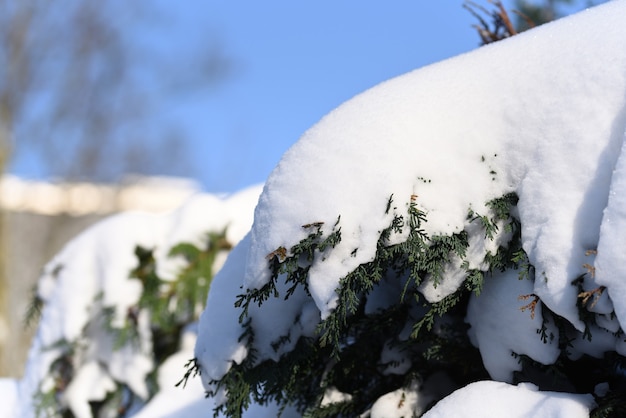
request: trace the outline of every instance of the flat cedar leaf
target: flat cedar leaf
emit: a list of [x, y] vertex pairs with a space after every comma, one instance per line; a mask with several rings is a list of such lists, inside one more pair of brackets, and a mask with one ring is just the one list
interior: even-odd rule
[[175, 246], [170, 250], [169, 255], [174, 256], [180, 255], [184, 257], [189, 261], [196, 260], [198, 259], [200, 253], [200, 249], [199, 249], [194, 245], [190, 243], [180, 243]]

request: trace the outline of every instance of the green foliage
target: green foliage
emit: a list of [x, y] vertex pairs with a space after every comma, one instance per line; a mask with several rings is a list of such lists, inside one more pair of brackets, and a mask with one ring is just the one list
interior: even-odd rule
[[281, 246], [267, 256], [272, 279], [266, 285], [259, 289], [248, 289], [246, 293], [238, 296], [235, 306], [243, 308], [239, 321], [243, 321], [248, 314], [249, 303], [255, 303], [259, 306], [270, 297], [279, 297], [276, 283], [279, 277], [285, 276], [285, 283], [291, 285], [284, 295], [285, 299], [292, 295], [298, 286], [302, 286], [308, 294], [308, 285], [306, 281], [309, 269], [316, 255], [323, 258], [325, 252], [341, 241], [341, 228], [337, 227], [340, 221], [339, 217], [329, 235], [324, 238], [322, 230], [323, 222], [316, 222], [301, 226], [305, 230], [310, 231], [307, 237], [291, 248], [288, 253], [286, 249]]
[[131, 272], [130, 276], [139, 280], [143, 286], [143, 291], [136, 305], [130, 308], [127, 313], [125, 327], [117, 329], [111, 327], [110, 331], [117, 335], [118, 347], [137, 339], [138, 333], [138, 316], [140, 311], [145, 310], [149, 312], [155, 358], [159, 364], [166, 358], [177, 350], [180, 334], [184, 326], [194, 321], [198, 318], [206, 300], [213, 276], [213, 266], [218, 253], [231, 249], [231, 244], [226, 241], [224, 230], [220, 233], [208, 233], [205, 248], [198, 248], [190, 243], [180, 243], [170, 250], [169, 257], [182, 257], [186, 264], [174, 280], [164, 280], [157, 275], [157, 265], [152, 250], [136, 246], [135, 253], [139, 265]]
[[176, 387], [182, 386], [185, 387], [189, 379], [200, 375], [200, 368], [196, 358], [189, 360], [185, 365], [186, 372], [183, 377], [180, 381], [176, 383]]
[[36, 287], [34, 287], [31, 293], [32, 295], [25, 314], [24, 317], [24, 326], [29, 327], [36, 323], [40, 318], [44, 303], [37, 293]]
[[[596, 314], [591, 310], [605, 290], [603, 286], [590, 290], [585, 290], [584, 283], [590, 274], [586, 273], [580, 275], [570, 283], [578, 289], [577, 305], [580, 319], [584, 326], [583, 332], [579, 331], [567, 320], [554, 313], [544, 305], [540, 303], [543, 321], [541, 328], [536, 331], [543, 343], [555, 341], [556, 336], [548, 330], [547, 323], [553, 323], [559, 332], [557, 342], [560, 354], [554, 364], [543, 365], [526, 356], [512, 353], [520, 362], [523, 370], [515, 373], [514, 383], [528, 381], [537, 385], [541, 390], [576, 393], [593, 393], [596, 406], [591, 411], [590, 417], [595, 418], [622, 417], [626, 412], [626, 358], [614, 351], [606, 351], [602, 357], [597, 358], [588, 355], [572, 356], [573, 341], [577, 339], [592, 341], [595, 332], [609, 333], [597, 326]], [[613, 335], [623, 338], [622, 329]], [[596, 389], [605, 385], [605, 393]], [[533, 295], [537, 303], [540, 298]]]
[[[575, 385], [575, 391], [579, 393], [594, 393], [596, 407], [591, 411], [590, 418], [596, 418], [621, 417], [626, 415], [626, 357], [610, 350], [601, 358], [594, 358], [586, 356], [572, 364], [565, 365], [563, 373], [567, 373], [570, 381]], [[585, 290], [585, 280], [588, 276], [593, 274], [593, 270], [589, 273], [582, 274], [571, 282], [578, 290], [577, 305], [580, 319], [585, 327], [580, 338], [592, 341], [593, 336], [592, 329], [596, 332], [608, 332], [597, 327], [596, 315], [592, 309], [606, 288], [602, 286], [591, 290]], [[595, 387], [600, 384], [608, 386], [605, 394], [596, 394]], [[614, 336], [624, 339], [624, 334], [621, 328]], [[571, 331], [565, 335], [574, 335]], [[582, 380], [579, 376], [585, 376]]]
[[[242, 309], [240, 319], [244, 331], [241, 338], [249, 349], [249, 356], [240, 364], [233, 364], [229, 372], [220, 380], [211, 382], [215, 391], [224, 389], [229, 395], [226, 401], [214, 412], [240, 418], [251, 402], [263, 404], [273, 401], [283, 406], [295, 406], [305, 417], [354, 417], [366, 412], [379, 397], [443, 371], [459, 387], [476, 380], [488, 378], [478, 352], [469, 342], [464, 316], [470, 295], [480, 293], [484, 276], [495, 269], [516, 268], [521, 260], [520, 233], [519, 222], [510, 214], [517, 202], [517, 196], [510, 194], [487, 203], [489, 214], [481, 215], [471, 212], [467, 222], [480, 224], [485, 240], [501, 239], [501, 244], [496, 254], [487, 254], [488, 271], [470, 269], [466, 258], [470, 239], [466, 230], [452, 235], [430, 236], [422, 229], [428, 217], [418, 206], [414, 195], [406, 208], [406, 214], [394, 214], [388, 227], [381, 231], [373, 260], [358, 267], [339, 281], [337, 307], [318, 324], [316, 336], [299, 338], [294, 348], [283, 354], [278, 362], [259, 357], [255, 341], [254, 318], [248, 315], [251, 302], [261, 307], [270, 298], [283, 297], [287, 300], [299, 286], [308, 293], [308, 272], [313, 262], [324, 262], [326, 254], [341, 241], [340, 217], [327, 233], [320, 222], [302, 226], [310, 232], [307, 237], [289, 248], [281, 246], [267, 256], [271, 279], [259, 289], [250, 289], [237, 297], [236, 305]], [[465, 280], [455, 292], [437, 302], [430, 303], [420, 294], [419, 286], [427, 280], [437, 286], [445, 279], [446, 269], [453, 260], [465, 271]], [[387, 304], [376, 309], [368, 309], [368, 300], [375, 300], [383, 289], [395, 289], [396, 294]], [[340, 403], [323, 402], [329, 390], [348, 395]], [[383, 352], [396, 352], [398, 360], [383, 361]], [[276, 351], [290, 337], [285, 335], [271, 347]], [[406, 234], [403, 242], [394, 244], [391, 238], [395, 234]], [[395, 209], [392, 195], [387, 202], [386, 214]], [[280, 279], [285, 282], [287, 290], [283, 296], [278, 292]], [[392, 373], [388, 371], [398, 367], [403, 371]]]
[[[337, 307], [318, 325], [315, 337], [302, 337], [277, 362], [259, 357], [255, 341], [254, 318], [249, 317], [248, 307], [251, 302], [261, 306], [271, 297], [290, 297], [298, 286], [307, 291], [308, 271], [313, 262], [323, 262], [325, 256], [341, 239], [340, 218], [326, 234], [321, 223], [305, 225], [311, 231], [306, 238], [289, 249], [281, 247], [268, 255], [268, 267], [272, 273], [271, 280], [264, 286], [238, 296], [237, 305], [242, 308], [241, 320], [244, 331], [241, 338], [251, 353], [240, 365], [234, 365], [222, 380], [211, 382], [216, 390], [225, 389], [229, 396], [226, 402], [214, 412], [240, 418], [251, 402], [262, 404], [273, 402], [284, 407], [293, 406], [306, 417], [351, 417], [365, 415], [376, 400], [385, 394], [409, 386], [412, 381], [424, 381], [437, 373], [444, 372], [457, 388], [474, 381], [489, 378], [483, 367], [481, 356], [468, 340], [465, 319], [468, 300], [472, 294], [480, 294], [485, 276], [495, 271], [518, 270], [520, 280], [535, 280], [535, 270], [521, 246], [521, 225], [515, 215], [518, 197], [512, 192], [488, 202], [486, 215], [469, 210], [467, 223], [480, 226], [483, 240], [498, 242], [496, 253], [486, 253], [484, 270], [470, 268], [466, 258], [470, 238], [468, 229], [448, 236], [428, 236], [423, 228], [428, 216], [418, 208], [414, 195], [406, 209], [406, 215], [394, 214], [389, 226], [380, 232], [374, 259], [357, 267], [339, 282]], [[520, 362], [522, 370], [514, 374], [515, 382], [529, 381], [546, 390], [593, 394], [596, 386], [607, 381], [608, 387], [606, 394], [595, 395], [597, 405], [591, 413], [592, 417], [620, 417], [626, 410], [626, 385], [624, 357], [612, 352], [599, 359], [585, 355], [579, 359], [570, 358], [574, 339], [582, 337], [591, 340], [596, 321], [592, 308], [605, 289], [601, 287], [586, 292], [582, 284], [591, 271], [571, 282], [579, 290], [578, 307], [585, 329], [582, 334], [568, 321], [548, 309], [535, 294], [519, 295], [531, 301], [521, 309], [528, 309], [534, 317], [536, 309], [541, 309], [542, 322], [536, 336], [544, 343], [556, 343], [561, 353], [555, 364], [543, 365], [526, 356], [512, 353]], [[465, 271], [465, 278], [457, 290], [436, 302], [427, 302], [419, 290], [424, 281], [441, 286], [451, 262]], [[375, 310], [368, 310], [368, 300], [375, 299], [382, 288], [396, 288], [395, 298], [386, 305]], [[330, 390], [346, 395], [334, 403], [324, 402]], [[278, 280], [284, 280], [290, 290], [283, 295], [278, 293]], [[290, 337], [284, 336], [271, 347], [277, 351]], [[406, 240], [393, 244], [392, 235], [405, 233]], [[397, 358], [384, 360], [383, 352], [396, 351]], [[391, 195], [386, 206], [386, 213], [396, 209]], [[553, 324], [558, 332], [551, 332]]]
[[[103, 332], [113, 337], [113, 349], [117, 350], [130, 345], [134, 351], [145, 350], [140, 345], [140, 316], [148, 316], [152, 345], [152, 357], [156, 368], [146, 377], [151, 396], [157, 392], [156, 374], [158, 368], [166, 358], [178, 351], [182, 331], [185, 326], [197, 320], [204, 306], [213, 277], [215, 260], [219, 253], [231, 249], [225, 231], [207, 234], [205, 243], [201, 248], [189, 243], [181, 243], [172, 248], [168, 255], [182, 259], [181, 269], [173, 280], [165, 280], [158, 275], [157, 262], [154, 256], [154, 250], [138, 246], [135, 250], [137, 265], [129, 274], [131, 280], [138, 280], [142, 285], [142, 292], [136, 304], [128, 308], [123, 326], [115, 326], [113, 320], [116, 315], [116, 307], [105, 305], [103, 294], [99, 294], [94, 301], [90, 320], [77, 341], [61, 341], [49, 348], [60, 352], [47, 374], [53, 384], [40, 389], [34, 400], [38, 416], [73, 416], [63, 398], [63, 393], [74, 377], [75, 372], [82, 366], [81, 361], [90, 343], [88, 336]], [[122, 417], [139, 399], [124, 382], [116, 382], [117, 388], [102, 401], [90, 403], [94, 417], [113, 413]], [[200, 368], [193, 362], [188, 365], [189, 371], [179, 384], [194, 376]], [[35, 297], [33, 311], [40, 306], [40, 299]], [[108, 365], [101, 363], [105, 370]]]
[[[39, 296], [37, 286], [36, 284], [31, 290], [31, 295], [30, 302], [27, 308], [26, 312], [24, 316], [24, 325], [27, 327], [34, 325], [39, 319], [41, 315], [44, 304], [44, 300]], [[55, 280], [63, 269], [63, 266], [59, 265], [53, 269], [51, 273]]]
[[55, 416], [68, 417], [72, 416], [67, 409], [62, 406], [62, 393], [70, 382], [74, 372], [74, 358], [77, 346], [67, 341], [63, 340], [49, 348], [49, 350], [59, 350], [60, 354], [52, 363], [48, 373], [49, 379], [52, 384], [48, 384], [46, 388], [39, 391], [34, 397], [33, 402], [35, 409], [35, 413], [37, 417], [51, 417]]

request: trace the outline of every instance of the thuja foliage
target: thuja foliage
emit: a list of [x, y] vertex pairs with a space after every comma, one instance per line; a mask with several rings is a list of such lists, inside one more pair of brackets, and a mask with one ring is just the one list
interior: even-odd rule
[[[280, 247], [267, 256], [271, 279], [265, 286], [239, 295], [236, 305], [242, 308], [240, 320], [244, 330], [241, 339], [248, 347], [250, 355], [218, 381], [211, 382], [215, 391], [225, 389], [230, 396], [215, 412], [239, 418], [252, 402], [263, 404], [273, 402], [284, 407], [295, 407], [304, 417], [366, 417], [374, 402], [383, 395], [429, 379], [442, 373], [449, 379], [448, 386], [431, 395], [436, 401], [451, 391], [474, 381], [488, 378], [478, 351], [470, 344], [464, 319], [470, 294], [480, 294], [485, 276], [494, 271], [518, 270], [519, 280], [535, 280], [535, 271], [521, 245], [521, 226], [515, 215], [518, 198], [513, 192], [486, 203], [488, 214], [468, 210], [467, 224], [477, 226], [485, 241], [497, 240], [497, 251], [486, 253], [481, 268], [471, 268], [467, 255], [470, 238], [468, 228], [455, 234], [430, 236], [423, 229], [428, 215], [420, 210], [414, 195], [403, 214], [397, 214], [392, 195], [385, 210], [395, 213], [391, 222], [380, 234], [374, 259], [358, 267], [339, 282], [337, 307], [317, 327], [314, 337], [300, 337], [292, 349], [282, 354], [278, 362], [260, 356], [255, 337], [254, 318], [249, 315], [250, 304], [261, 306], [269, 299], [279, 297], [288, 299], [299, 286], [307, 292], [308, 271], [315, 260], [322, 260], [341, 240], [340, 218], [326, 233], [321, 222], [302, 226], [309, 232], [306, 238], [290, 248]], [[515, 382], [531, 381], [544, 390], [594, 394], [596, 402], [591, 418], [622, 417], [626, 409], [625, 358], [612, 351], [601, 358], [570, 356], [574, 338], [590, 339], [597, 320], [591, 309], [605, 289], [583, 290], [584, 279], [593, 273], [592, 269], [571, 281], [579, 290], [578, 307], [585, 329], [582, 334], [568, 321], [548, 309], [536, 295], [520, 295], [521, 309], [532, 317], [541, 311], [542, 322], [536, 337], [545, 343], [556, 343], [562, 353], [554, 364], [543, 365], [526, 356], [513, 353], [523, 368], [514, 375]], [[425, 282], [442, 285], [451, 262], [464, 271], [464, 279], [456, 290], [436, 302], [426, 300], [420, 289]], [[394, 297], [380, 309], [368, 309], [368, 302], [378, 299], [382, 287], [396, 289]], [[283, 336], [271, 345], [278, 352], [290, 336]], [[340, 401], [328, 402], [328, 393], [341, 393]], [[394, 243], [396, 234], [405, 234], [402, 243]], [[607, 384], [606, 392], [596, 391], [597, 384]], [[286, 283], [284, 294], [279, 294], [279, 281]], [[549, 323], [556, 325], [556, 335], [549, 331]]]
[[326, 238], [322, 231], [323, 222], [317, 222], [301, 226], [309, 232], [308, 236], [289, 250], [281, 246], [267, 256], [272, 277], [268, 284], [259, 289], [248, 290], [248, 292], [239, 296], [235, 304], [236, 307], [242, 307], [240, 322], [247, 316], [250, 303], [256, 303], [260, 305], [269, 298], [279, 296], [276, 286], [276, 282], [279, 276], [285, 276], [285, 283], [290, 285], [284, 298], [291, 296], [298, 286], [302, 286], [308, 293], [307, 276], [316, 253], [322, 254], [328, 249], [333, 247], [341, 241], [341, 229], [338, 225], [340, 221], [339, 216], [331, 232]]
[[[278, 362], [260, 357], [256, 344], [254, 320], [249, 314], [250, 304], [261, 305], [270, 298], [289, 298], [298, 287], [308, 293], [308, 272], [313, 262], [324, 262], [325, 255], [341, 241], [341, 218], [325, 232], [323, 223], [313, 223], [302, 226], [309, 232], [306, 238], [289, 248], [280, 247], [267, 256], [271, 278], [265, 286], [240, 294], [235, 305], [242, 308], [240, 320], [244, 331], [240, 339], [246, 343], [250, 354], [241, 364], [235, 364], [221, 380], [211, 382], [215, 391], [225, 389], [228, 399], [215, 410], [216, 415], [221, 412], [231, 417], [240, 417], [252, 402], [263, 404], [270, 402], [297, 408], [305, 417], [352, 417], [366, 414], [376, 400], [385, 394], [444, 373], [451, 383], [438, 397], [473, 381], [488, 378], [478, 352], [470, 343], [464, 318], [470, 294], [480, 293], [485, 275], [496, 269], [517, 268], [521, 265], [520, 224], [512, 214], [517, 202], [515, 193], [488, 202], [489, 213], [482, 215], [469, 210], [467, 223], [478, 223], [486, 241], [507, 235], [495, 253], [486, 253], [484, 269], [471, 268], [466, 256], [470, 238], [465, 230], [455, 234], [430, 236], [423, 229], [428, 214], [419, 209], [414, 195], [401, 214], [390, 196], [386, 211], [394, 214], [390, 223], [380, 234], [374, 259], [359, 266], [340, 281], [337, 306], [318, 326], [315, 336], [298, 338], [294, 348], [282, 354]], [[437, 302], [428, 302], [419, 290], [426, 280], [436, 286], [445, 280], [446, 270], [452, 262], [458, 262], [457, 268], [463, 269], [465, 278], [457, 290]], [[382, 288], [395, 290], [395, 295], [378, 309], [368, 309], [368, 302], [380, 301]], [[326, 396], [332, 392], [344, 394], [342, 402], [326, 402]], [[288, 335], [271, 345], [278, 352]], [[279, 294], [279, 281], [284, 281], [286, 292]], [[406, 238], [399, 243], [392, 238], [399, 234]]]
[[[59, 355], [51, 365], [46, 378], [34, 400], [37, 416], [60, 416], [70, 418], [74, 416], [64, 398], [65, 391], [83, 364], [90, 345], [98, 343], [92, 340], [103, 334], [113, 339], [113, 350], [131, 347], [136, 351], [146, 350], [141, 344], [140, 329], [140, 315], [148, 316], [151, 352], [154, 368], [147, 378], [150, 397], [158, 391], [156, 377], [158, 369], [165, 359], [179, 350], [181, 334], [185, 326], [197, 320], [203, 308], [213, 276], [215, 260], [220, 252], [231, 250], [231, 245], [226, 238], [226, 231], [207, 233], [203, 246], [199, 246], [189, 243], [181, 243], [170, 249], [169, 257], [178, 257], [184, 259], [176, 278], [167, 280], [159, 276], [153, 249], [137, 246], [135, 250], [137, 265], [129, 274], [129, 278], [139, 280], [142, 285], [142, 292], [136, 304], [127, 310], [122, 327], [114, 323], [115, 307], [105, 305], [103, 294], [96, 295], [89, 321], [85, 326], [83, 333], [76, 341], [60, 341], [45, 349], [58, 351]], [[106, 396], [104, 400], [90, 403], [93, 416], [122, 416], [142, 402], [124, 382], [116, 381], [116, 388]], [[34, 304], [41, 305], [41, 300], [36, 296]], [[108, 373], [107, 366], [100, 358], [101, 365]]]

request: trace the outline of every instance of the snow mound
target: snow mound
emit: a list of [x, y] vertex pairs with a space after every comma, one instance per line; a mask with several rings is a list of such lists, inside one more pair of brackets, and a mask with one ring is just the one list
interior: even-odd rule
[[456, 391], [435, 405], [431, 410], [424, 414], [422, 418], [454, 418], [469, 417], [494, 418], [508, 417], [525, 418], [545, 417], [558, 418], [588, 418], [593, 399], [592, 395], [575, 395], [553, 392], [538, 391], [534, 385], [525, 383], [515, 386], [504, 383], [491, 381], [483, 381], [474, 383]]
[[[341, 230], [341, 242], [313, 261], [308, 274], [308, 288], [322, 320], [336, 307], [339, 281], [358, 266], [374, 259], [378, 238], [395, 216], [404, 215], [413, 198], [428, 220], [423, 229], [430, 235], [447, 235], [473, 228], [467, 212], [488, 213], [486, 202], [514, 191], [519, 198], [518, 209], [523, 247], [536, 274], [533, 286], [518, 290], [540, 298], [541, 303], [583, 332], [577, 304], [579, 290], [571, 282], [586, 273], [584, 288], [591, 290], [606, 286], [607, 290], [592, 308], [605, 315], [615, 310], [618, 324], [607, 319], [605, 326], [615, 330], [626, 323], [626, 302], [622, 277], [626, 263], [624, 248], [626, 160], [623, 154], [626, 118], [626, 1], [614, 1], [466, 54], [389, 80], [363, 93], [334, 110], [303, 135], [285, 155], [269, 177], [256, 209], [252, 230], [218, 277], [209, 297], [209, 311], [201, 319], [196, 355], [206, 375], [217, 380], [245, 355], [245, 345], [237, 339], [242, 331], [232, 304], [217, 317], [213, 305], [222, 299], [231, 300], [247, 289], [259, 289], [270, 280], [267, 257], [282, 248], [287, 249], [307, 237], [309, 231], [302, 226], [317, 222], [327, 234], [336, 223]], [[251, 312], [255, 329], [267, 330], [269, 339], [309, 332], [316, 316], [310, 314], [311, 307], [289, 299], [277, 307]], [[513, 339], [506, 339], [489, 369], [492, 374], [505, 381], [516, 366], [503, 359], [513, 352], [525, 352], [543, 362], [553, 362], [555, 350], [551, 344], [521, 348]], [[439, 287], [424, 285], [423, 292], [433, 302], [454, 291], [460, 282], [456, 269], [450, 268]], [[623, 347], [622, 343], [606, 339], [597, 346], [582, 348], [590, 352]], [[281, 319], [275, 327], [277, 315], [306, 316], [310, 319], [290, 327]], [[479, 267], [488, 248], [480, 248], [469, 255], [468, 263]], [[473, 317], [481, 318], [481, 310], [501, 309], [488, 303], [475, 303]], [[484, 338], [494, 338], [477, 328], [473, 332], [485, 358]], [[273, 358], [281, 353], [258, 345], [259, 358]], [[216, 335], [224, 337], [219, 345], [212, 344]], [[393, 238], [399, 242], [407, 237], [399, 234]], [[527, 326], [536, 326], [539, 316]], [[594, 252], [598, 253], [594, 269]]]
[[541, 329], [544, 319], [542, 315], [540, 302], [532, 296], [532, 282], [528, 280], [518, 280], [517, 271], [510, 270], [485, 279], [485, 284], [479, 297], [473, 294], [467, 311], [467, 320], [470, 324], [469, 336], [473, 344], [480, 349], [484, 366], [494, 380], [505, 382], [513, 382], [513, 372], [522, 370], [522, 364], [511, 354], [526, 355], [543, 364], [553, 364], [561, 353], [558, 347], [558, 330], [553, 323], [547, 322], [545, 332], [546, 337], [543, 341], [537, 334], [537, 330]]

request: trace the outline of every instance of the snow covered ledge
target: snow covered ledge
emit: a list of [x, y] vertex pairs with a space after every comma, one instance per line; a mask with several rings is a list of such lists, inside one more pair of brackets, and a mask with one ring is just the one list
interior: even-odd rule
[[[615, 311], [619, 327], [626, 323], [626, 299], [620, 284], [626, 253], [618, 250], [602, 255], [602, 248], [624, 248], [626, 216], [622, 208], [625, 170], [616, 166], [622, 152], [626, 122], [626, 10], [626, 1], [618, 0], [461, 56], [387, 81], [345, 103], [308, 131], [286, 154], [269, 177], [257, 208], [250, 236], [241, 242], [214, 283], [200, 327], [196, 352], [204, 381], [221, 378], [233, 362], [239, 363], [246, 355], [236, 309], [219, 307], [245, 289], [258, 289], [269, 281], [267, 256], [282, 248], [289, 248], [308, 236], [302, 225], [320, 222], [331, 227], [341, 215], [342, 240], [322, 258], [314, 260], [309, 272], [308, 284], [319, 318], [301, 298], [251, 311], [256, 329], [263, 331], [263, 339], [270, 342], [283, 335], [299, 336], [311, 333], [317, 320], [327, 317], [336, 306], [339, 281], [358, 266], [374, 259], [378, 237], [397, 213], [403, 211], [413, 198], [427, 215], [426, 231], [431, 235], [456, 233], [468, 228], [467, 212], [470, 208], [479, 213], [486, 211], [485, 202], [510, 192], [518, 194], [523, 246], [537, 272], [532, 292], [553, 312], [569, 321], [579, 331], [585, 329], [576, 306], [578, 291], [570, 282], [588, 270], [593, 271], [593, 252], [599, 248], [597, 276], [589, 275], [586, 285], [591, 289], [606, 286], [610, 299], [604, 294], [594, 308], [601, 313]], [[622, 341], [612, 340], [596, 350], [614, 349], [626, 355]], [[299, 317], [296, 331], [284, 316]], [[394, 209], [386, 210], [387, 201], [394, 195]], [[258, 354], [269, 359], [276, 355], [269, 350]], [[494, 374], [509, 375], [509, 369]]]

